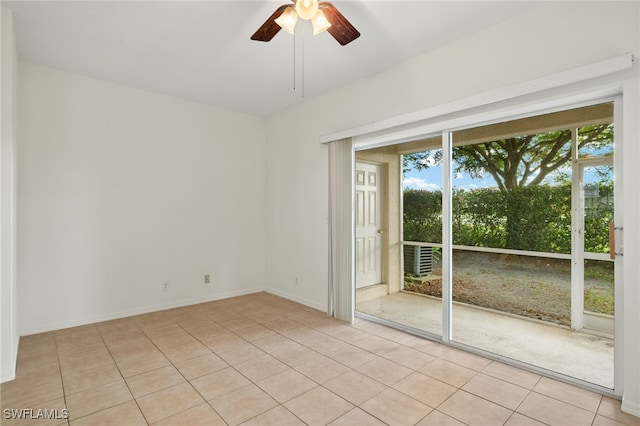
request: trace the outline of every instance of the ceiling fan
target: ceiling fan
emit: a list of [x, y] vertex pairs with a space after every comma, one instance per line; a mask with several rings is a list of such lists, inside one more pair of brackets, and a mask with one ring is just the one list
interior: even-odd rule
[[279, 31], [282, 28], [293, 35], [296, 22], [299, 17], [305, 20], [310, 20], [313, 26], [314, 34], [318, 34], [326, 30], [343, 46], [358, 38], [360, 34], [356, 28], [341, 14], [335, 6], [329, 2], [325, 1], [318, 2], [318, 0], [293, 0], [293, 5], [283, 5], [278, 8], [251, 37], [252, 40], [267, 42], [271, 40]]

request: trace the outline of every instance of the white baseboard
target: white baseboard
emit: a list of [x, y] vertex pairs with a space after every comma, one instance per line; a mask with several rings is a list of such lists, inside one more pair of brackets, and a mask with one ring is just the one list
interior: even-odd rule
[[109, 314], [82, 318], [76, 320], [66, 321], [50, 324], [44, 327], [38, 327], [21, 331], [20, 335], [24, 336], [85, 325], [127, 317], [187, 306], [251, 294], [267, 290], [263, 287], [254, 288], [228, 292], [219, 294], [173, 302], [164, 304], [152, 305], [129, 310], [114, 312]]
[[11, 371], [2, 371], [2, 374], [0, 378], [0, 383], [3, 383], [11, 381], [15, 379], [15, 363], [12, 368]]
[[327, 305], [323, 305], [307, 299], [285, 292], [271, 288], [264, 289], [265, 292], [290, 300], [323, 312], [327, 312]]
[[18, 348], [20, 336], [15, 336], [15, 341], [13, 345], [13, 350], [11, 356], [12, 357], [10, 366], [8, 371], [3, 370], [0, 375], [0, 383], [2, 383], [14, 380], [16, 376], [17, 357], [18, 353]]
[[640, 418], [640, 402], [638, 401], [630, 401], [623, 396], [621, 406], [621, 411], [623, 412]]

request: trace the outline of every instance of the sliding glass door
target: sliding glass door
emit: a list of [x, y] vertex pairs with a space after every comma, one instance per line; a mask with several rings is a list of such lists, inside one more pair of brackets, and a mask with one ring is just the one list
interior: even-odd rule
[[[383, 242], [381, 251], [390, 253], [382, 267], [390, 271], [399, 264], [399, 274], [388, 273], [386, 292], [374, 298], [357, 297], [356, 310], [419, 333], [496, 356], [500, 358], [609, 389], [614, 389], [614, 340], [616, 269], [621, 258], [615, 256], [616, 213], [615, 194], [620, 181], [614, 178], [615, 152], [614, 103], [610, 101], [538, 115], [445, 132], [441, 135], [356, 153], [358, 158], [378, 158], [378, 164], [387, 165], [386, 191], [388, 198], [382, 215], [401, 220], [400, 239], [393, 232]], [[394, 253], [397, 242], [403, 250]]]
[[[440, 336], [442, 331], [442, 282], [441, 259], [442, 235], [442, 146], [440, 137], [427, 137], [410, 143], [356, 152], [355, 191], [356, 311], [367, 316], [391, 322], [415, 333], [436, 337]], [[365, 254], [369, 246], [375, 246], [373, 238], [378, 238], [382, 247], [377, 278], [372, 280], [367, 277], [372, 263]], [[376, 199], [381, 211], [376, 216], [381, 224], [373, 224], [367, 202]], [[379, 177], [375, 198], [371, 196], [371, 170], [376, 170]], [[369, 239], [365, 238], [367, 227], [371, 228]]]
[[613, 165], [614, 151], [613, 102], [453, 132], [451, 191], [452, 273], [452, 318], [451, 341], [610, 389], [614, 386], [614, 262], [610, 257], [609, 228], [614, 212], [613, 196], [614, 192]]

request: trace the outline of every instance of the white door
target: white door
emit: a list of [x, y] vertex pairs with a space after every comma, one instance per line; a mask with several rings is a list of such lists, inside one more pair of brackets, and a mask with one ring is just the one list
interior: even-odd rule
[[382, 258], [381, 245], [382, 241], [381, 198], [381, 166], [364, 163], [356, 163], [356, 186], [355, 190], [356, 198], [356, 215], [355, 219], [356, 231], [356, 242], [355, 246], [356, 258], [356, 288], [360, 288], [381, 283], [382, 279]]

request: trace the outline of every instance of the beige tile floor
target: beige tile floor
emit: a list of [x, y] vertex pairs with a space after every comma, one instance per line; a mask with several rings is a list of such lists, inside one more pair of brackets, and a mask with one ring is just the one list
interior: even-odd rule
[[[69, 419], [41, 420], [32, 423], [84, 425], [307, 425], [590, 425], [640, 425], [640, 419], [621, 413], [619, 401], [363, 320], [357, 320], [353, 326], [326, 317], [324, 313], [266, 293], [256, 294], [36, 335], [21, 338], [16, 380], [0, 385], [3, 418], [7, 409], [47, 409], [61, 417], [68, 410]], [[1, 418], [1, 424], [29, 424], [33, 422]]]

